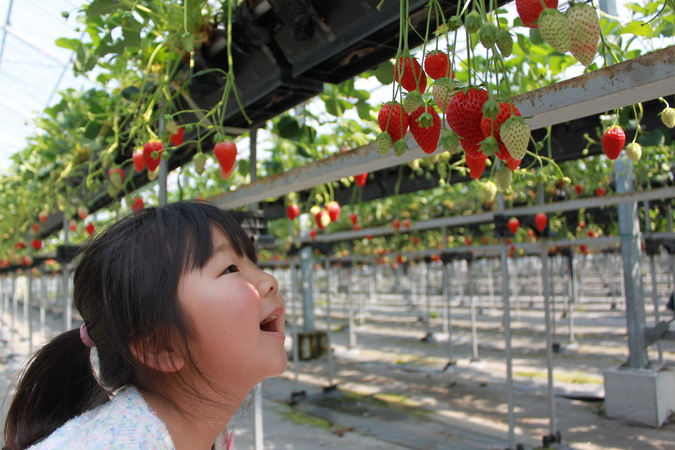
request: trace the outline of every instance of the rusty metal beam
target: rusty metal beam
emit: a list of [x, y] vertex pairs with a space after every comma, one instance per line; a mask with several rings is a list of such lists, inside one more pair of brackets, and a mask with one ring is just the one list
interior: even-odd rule
[[[560, 123], [671, 94], [675, 91], [675, 45], [632, 60], [605, 68], [562, 82], [517, 96], [514, 100], [524, 117], [531, 116], [528, 121], [533, 129]], [[324, 159], [249, 184], [213, 197], [209, 200], [225, 208], [236, 208], [293, 192], [303, 190], [351, 176], [399, 165], [428, 155], [423, 152], [409, 133], [406, 137], [410, 150], [400, 157], [395, 156], [391, 150], [388, 155], [380, 156], [374, 142], [347, 152], [336, 154]], [[438, 148], [435, 153], [443, 152]]]

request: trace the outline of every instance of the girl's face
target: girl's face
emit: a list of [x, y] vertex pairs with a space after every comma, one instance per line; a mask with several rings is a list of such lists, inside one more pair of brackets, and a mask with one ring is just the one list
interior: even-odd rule
[[247, 257], [237, 255], [221, 232], [213, 231], [214, 255], [201, 270], [196, 270], [184, 274], [179, 284], [178, 295], [181, 305], [195, 328], [194, 359], [200, 371], [217, 386], [232, 392], [234, 390], [247, 391], [267, 377], [279, 375], [285, 370], [287, 362], [284, 344], [284, 302], [279, 292], [276, 279], [271, 275], [262, 271]]

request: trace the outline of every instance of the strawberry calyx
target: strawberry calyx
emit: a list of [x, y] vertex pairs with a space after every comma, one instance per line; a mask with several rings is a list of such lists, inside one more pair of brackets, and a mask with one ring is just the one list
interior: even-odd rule
[[493, 156], [499, 149], [499, 144], [497, 140], [494, 136], [488, 136], [479, 143], [479, 150], [487, 156]]

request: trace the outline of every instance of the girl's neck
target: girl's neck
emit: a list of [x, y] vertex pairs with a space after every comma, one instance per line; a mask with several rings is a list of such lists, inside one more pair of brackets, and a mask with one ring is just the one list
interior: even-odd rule
[[177, 405], [179, 409], [170, 404], [162, 397], [144, 390], [143, 395], [145, 400], [156, 415], [165, 425], [171, 437], [176, 450], [210, 450], [245, 397], [237, 401], [231, 397], [229, 403], [218, 408], [182, 398], [177, 398]]

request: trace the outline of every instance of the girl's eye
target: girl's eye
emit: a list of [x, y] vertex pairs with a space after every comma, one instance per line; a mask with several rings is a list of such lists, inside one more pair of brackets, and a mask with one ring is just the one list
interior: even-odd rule
[[230, 265], [221, 273], [224, 274], [228, 274], [232, 273], [239, 272], [239, 268], [235, 265]]

